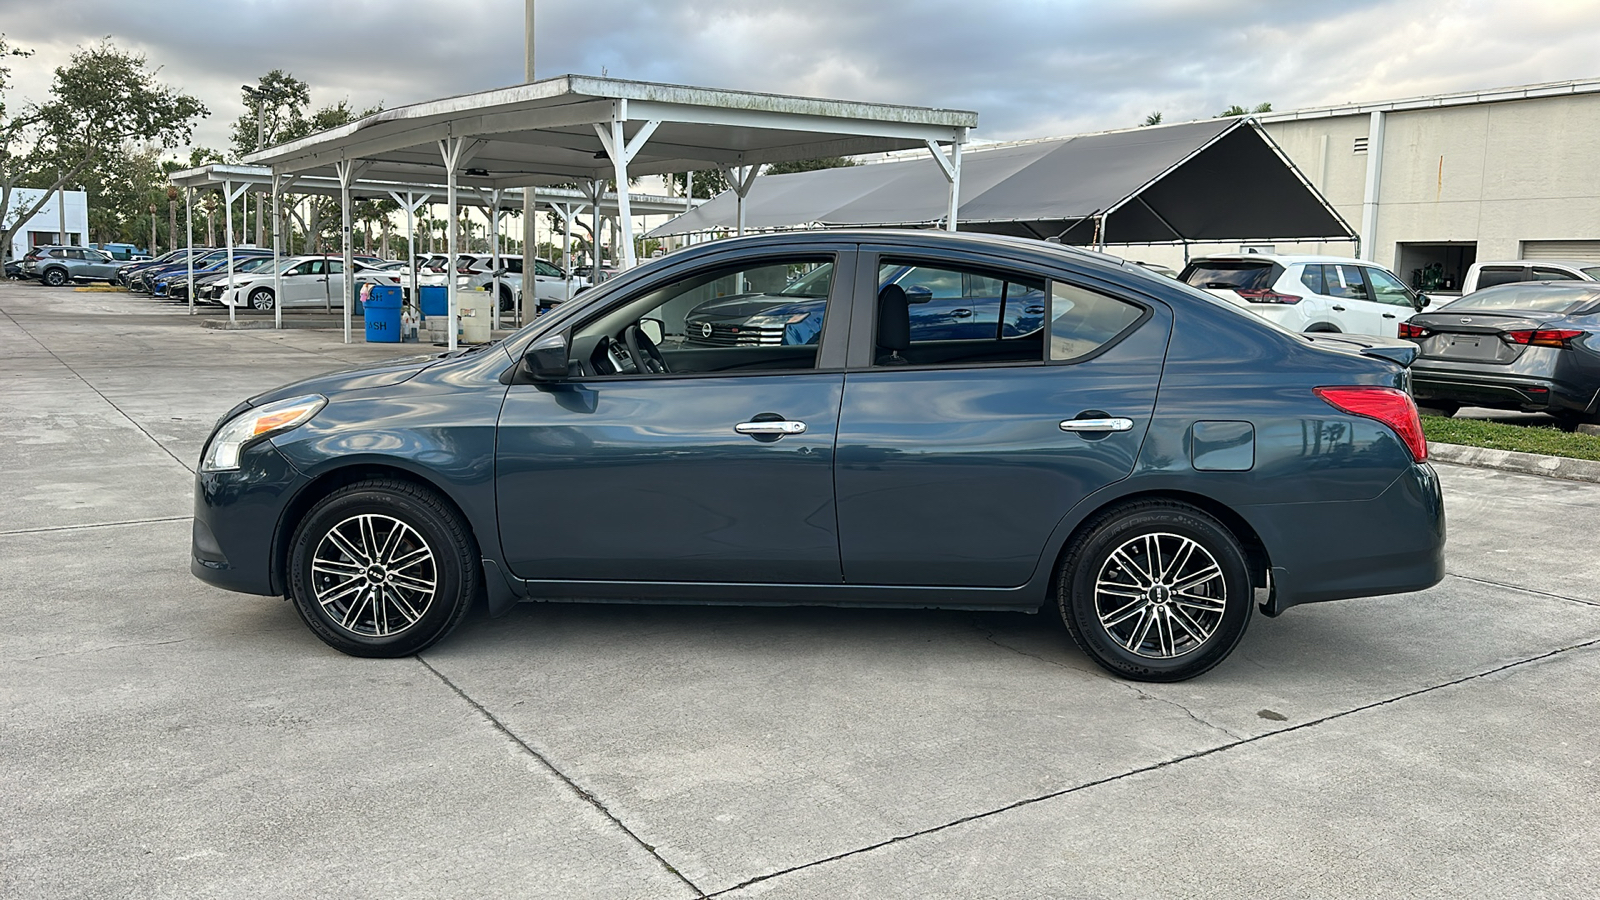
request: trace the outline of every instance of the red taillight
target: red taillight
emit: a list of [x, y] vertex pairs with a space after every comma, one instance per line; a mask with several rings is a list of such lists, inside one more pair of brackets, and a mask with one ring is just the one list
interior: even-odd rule
[[1398, 327], [1398, 337], [1404, 339], [1424, 339], [1432, 333], [1424, 327], [1405, 322], [1401, 322]]
[[1301, 296], [1286, 294], [1267, 289], [1237, 289], [1236, 293], [1249, 302], [1288, 305], [1296, 304], [1302, 300]]
[[1508, 343], [1563, 348], [1570, 346], [1572, 340], [1586, 333], [1581, 330], [1555, 329], [1536, 329], [1504, 332], [1500, 337]]
[[1373, 386], [1316, 387], [1313, 392], [1331, 405], [1347, 413], [1373, 419], [1393, 429], [1406, 445], [1417, 462], [1427, 459], [1427, 443], [1423, 433], [1417, 408], [1410, 395], [1398, 389]]

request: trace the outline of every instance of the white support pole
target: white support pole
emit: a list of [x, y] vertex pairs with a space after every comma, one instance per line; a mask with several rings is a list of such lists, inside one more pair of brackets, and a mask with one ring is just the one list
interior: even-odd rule
[[624, 244], [622, 268], [630, 269], [636, 265], [636, 254], [633, 245], [633, 228], [628, 179], [628, 165], [660, 125], [660, 120], [647, 120], [630, 141], [624, 138], [625, 106], [620, 105], [619, 115], [610, 122], [608, 126], [597, 123], [594, 128], [607, 154], [612, 159], [618, 210], [619, 239]]
[[274, 328], [282, 330], [282, 304], [279, 300], [281, 293], [281, 278], [280, 274], [282, 241], [281, 226], [282, 219], [281, 204], [281, 176], [275, 168], [272, 174], [272, 220], [271, 229], [273, 252], [273, 288]]
[[[232, 203], [235, 196], [232, 191], [231, 180], [224, 179], [225, 212], [226, 273], [226, 283], [231, 286], [234, 281], [234, 247], [232, 227]], [[229, 319], [230, 325], [236, 323], [236, 305], [229, 303]]]
[[[500, 207], [502, 191], [499, 187], [491, 191], [489, 196], [491, 208], [490, 217], [490, 235], [492, 242], [492, 286], [493, 302], [491, 318], [492, 328], [498, 330], [500, 326], [500, 294], [501, 280], [500, 271], [501, 265], [500, 242]], [[530, 286], [526, 275], [524, 275], [525, 289]], [[527, 257], [524, 263], [526, 269]]]
[[760, 163], [748, 166], [736, 167], [722, 166], [722, 171], [736, 194], [736, 236], [743, 236], [745, 232], [745, 199], [764, 166]]
[[[340, 160], [335, 163], [335, 169], [340, 185], [342, 252], [343, 267], [341, 281], [343, 309], [343, 343], [352, 343], [354, 292], [353, 266], [351, 242], [352, 228], [351, 201], [350, 188], [353, 160]], [[324, 261], [325, 272], [328, 267]]]
[[966, 136], [966, 129], [957, 129], [956, 139], [951, 142], [951, 156], [947, 159], [939, 144], [932, 140], [926, 141], [926, 145], [947, 181], [949, 188], [947, 214], [945, 218], [945, 230], [953, 232], [957, 230], [957, 223], [960, 198], [960, 181], [962, 149]]
[[1365, 188], [1358, 254], [1359, 259], [1371, 261], [1375, 259], [1376, 243], [1374, 239], [1380, 205], [1381, 183], [1386, 119], [1384, 111], [1379, 110], [1371, 112], [1367, 149]]
[[446, 219], [449, 224], [447, 231], [447, 295], [448, 299], [447, 314], [448, 351], [454, 353], [458, 348], [457, 327], [459, 312], [459, 301], [455, 268], [458, 251], [457, 219], [458, 215], [458, 188], [457, 177], [465, 139], [457, 137], [448, 137], [438, 142], [446, 172]]
[[563, 254], [562, 265], [565, 283], [564, 300], [569, 300], [573, 297], [572, 260], [572, 232], [573, 220], [575, 213], [571, 204], [562, 204], [558, 209], [564, 223], [563, 238]]
[[194, 271], [192, 206], [193, 188], [185, 186], [185, 214], [187, 269], [187, 278], [189, 297], [188, 315], [194, 315], [195, 310], [194, 303]]

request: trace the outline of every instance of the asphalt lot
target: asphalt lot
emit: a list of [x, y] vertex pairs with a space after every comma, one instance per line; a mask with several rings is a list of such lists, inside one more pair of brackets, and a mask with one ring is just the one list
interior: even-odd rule
[[213, 421], [246, 394], [277, 383], [396, 352], [395, 346], [342, 345], [331, 331], [215, 331], [149, 298], [0, 283], [0, 761], [0, 897], [1149, 897], [1592, 897], [1600, 894], [1600, 698], [1600, 486], [1441, 465], [1450, 524], [1449, 577], [1429, 592], [1297, 608], [1275, 620], [1257, 616], [1241, 648], [1219, 669], [1183, 685], [1138, 685], [1108, 678], [1040, 617], [966, 612], [522, 605], [498, 621], [476, 613], [455, 636], [416, 659], [347, 659], [315, 640], [284, 601], [227, 594], [191, 578], [187, 566], [193, 466]]

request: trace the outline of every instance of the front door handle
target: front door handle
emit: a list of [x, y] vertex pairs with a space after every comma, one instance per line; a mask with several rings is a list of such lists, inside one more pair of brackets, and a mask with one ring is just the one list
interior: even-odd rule
[[1070, 419], [1060, 422], [1059, 427], [1062, 431], [1079, 433], [1092, 432], [1126, 432], [1132, 430], [1134, 424], [1131, 419], [1123, 417], [1107, 417], [1103, 418]]
[[970, 309], [962, 308], [951, 310], [951, 315], [956, 318], [967, 318], [973, 316], [974, 312]]
[[780, 436], [806, 433], [807, 427], [803, 421], [782, 420], [772, 420], [770, 421], [755, 421], [740, 423], [734, 426], [734, 430], [740, 434], [756, 436]]

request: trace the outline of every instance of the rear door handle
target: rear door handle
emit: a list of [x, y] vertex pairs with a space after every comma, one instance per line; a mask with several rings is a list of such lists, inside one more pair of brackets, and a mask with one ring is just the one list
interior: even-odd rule
[[1334, 311], [1338, 311], [1342, 312], [1347, 310], [1344, 306], [1335, 305], [1331, 307]]
[[971, 317], [973, 313], [972, 309], [961, 308], [951, 310], [951, 315], [956, 318], [964, 318]]
[[1072, 419], [1060, 422], [1059, 427], [1062, 431], [1079, 433], [1090, 432], [1126, 432], [1131, 430], [1134, 424], [1131, 419], [1123, 417], [1108, 417], [1104, 418]]
[[1397, 315], [1389, 313], [1385, 313], [1381, 316], [1386, 319], [1395, 319]]
[[737, 433], [747, 435], [772, 436], [780, 436], [806, 433], [807, 428], [806, 423], [800, 421], [780, 420], [754, 421], [736, 424], [733, 428]]

